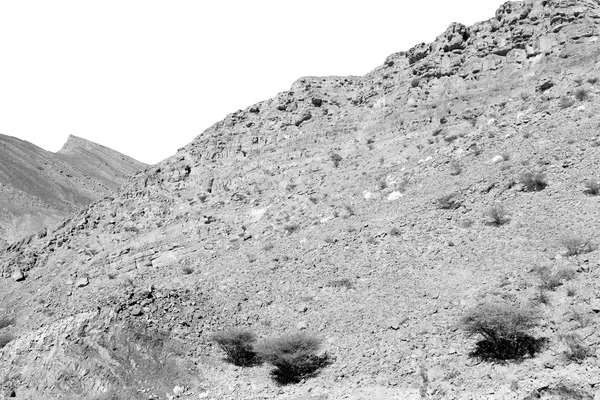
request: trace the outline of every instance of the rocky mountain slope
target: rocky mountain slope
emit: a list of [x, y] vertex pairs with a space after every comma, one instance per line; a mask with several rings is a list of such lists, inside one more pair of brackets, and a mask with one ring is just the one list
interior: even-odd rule
[[124, 182], [125, 178], [144, 168], [144, 164], [110, 149], [74, 136], [70, 136], [62, 149], [56, 154], [44, 150], [28, 142], [4, 135], [0, 135], [0, 247], [39, 231], [45, 227], [56, 224], [81, 208], [115, 191]]
[[[470, 27], [455, 23], [434, 41], [388, 57], [384, 64], [362, 77], [304, 77], [276, 97], [228, 115], [167, 160], [129, 178], [116, 195], [96, 202], [54, 228], [8, 247], [1, 257], [0, 311], [15, 321], [0, 331], [12, 339], [0, 352], [0, 382], [5, 397], [59, 399], [483, 399], [591, 399], [600, 397], [599, 363], [600, 261], [598, 250], [572, 256], [565, 247], [566, 239], [595, 241], [600, 228], [599, 197], [592, 195], [600, 161], [599, 69], [600, 5], [595, 1], [506, 2], [493, 18]], [[240, 369], [224, 362], [222, 351], [208, 341], [210, 333], [229, 327], [245, 327], [265, 338], [302, 330], [319, 336], [333, 362], [314, 377], [295, 385], [279, 386], [270, 378], [268, 365]], [[477, 340], [460, 330], [461, 317], [482, 300], [535, 305], [543, 318], [533, 334], [547, 341], [540, 353], [517, 362], [484, 361], [470, 355]], [[585, 355], [573, 358], [567, 338], [578, 338]], [[496, 225], [489, 210], [500, 205], [508, 215]], [[529, 191], [526, 173], [545, 183]]]

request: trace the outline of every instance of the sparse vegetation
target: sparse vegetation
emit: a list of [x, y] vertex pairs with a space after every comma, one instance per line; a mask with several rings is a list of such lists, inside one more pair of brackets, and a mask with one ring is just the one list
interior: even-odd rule
[[589, 240], [578, 237], [566, 237], [561, 240], [561, 244], [567, 249], [566, 256], [575, 256], [591, 252], [595, 250], [595, 245]]
[[577, 335], [573, 333], [562, 335], [562, 339], [566, 346], [567, 347], [566, 354], [567, 359], [573, 361], [580, 363], [586, 358], [591, 355], [590, 349], [581, 338]]
[[540, 173], [526, 172], [521, 174], [519, 178], [519, 182], [524, 186], [524, 191], [540, 191], [546, 188], [547, 184], [546, 180], [544, 175]]
[[486, 214], [489, 220], [488, 223], [494, 226], [500, 226], [505, 224], [509, 222], [510, 220], [508, 213], [501, 205], [495, 205], [487, 210]]
[[389, 234], [391, 236], [400, 236], [402, 234], [401, 230], [396, 227], [394, 227], [390, 229]]
[[338, 154], [336, 153], [332, 153], [330, 156], [330, 158], [333, 163], [334, 167], [338, 167], [340, 162], [342, 161], [342, 157]]
[[596, 180], [595, 180], [589, 179], [591, 180], [587, 180], [584, 184], [585, 187], [584, 192], [589, 195], [595, 196], [599, 194], [600, 194], [600, 183]]
[[281, 384], [296, 383], [315, 374], [321, 368], [327, 364], [328, 359], [327, 354], [322, 355], [318, 355], [321, 343], [319, 339], [311, 335], [302, 333], [297, 333], [284, 336], [274, 339], [265, 340], [254, 347], [256, 354], [264, 361], [272, 365], [276, 368], [272, 374], [274, 379]]
[[256, 341], [256, 335], [250, 331], [238, 329], [232, 329], [216, 333], [211, 336], [211, 341], [215, 342], [226, 354], [229, 361], [233, 364], [239, 366], [251, 366], [257, 362], [256, 354], [253, 348]]
[[439, 209], [443, 209], [450, 210], [456, 209], [461, 206], [461, 202], [456, 198], [458, 194], [454, 193], [450, 193], [441, 197], [436, 200], [436, 204]]
[[589, 96], [587, 90], [584, 88], [580, 88], [576, 89], [574, 94], [576, 99], [579, 101], [583, 101], [587, 100]]
[[488, 359], [497, 359], [501, 360], [520, 359], [527, 355], [533, 356], [540, 350], [543, 340], [535, 338], [528, 333], [539, 324], [539, 316], [536, 310], [530, 307], [513, 305], [508, 303], [488, 302], [479, 305], [470, 310], [462, 320], [463, 329], [470, 335], [478, 335], [484, 338], [476, 344], [476, 350], [470, 355]]
[[546, 305], [550, 304], [550, 298], [546, 290], [540, 287], [535, 299], [538, 303]]
[[354, 286], [352, 282], [347, 278], [342, 278], [340, 279], [332, 280], [328, 282], [327, 286], [338, 288], [352, 289]]
[[551, 291], [562, 285], [566, 281], [570, 281], [575, 277], [576, 273], [573, 269], [569, 268], [562, 268], [553, 273], [549, 268], [540, 268], [537, 272], [541, 280], [540, 289], [545, 290], [549, 290]]
[[299, 230], [300, 229], [300, 225], [297, 223], [292, 223], [284, 226], [283, 228], [286, 233], [291, 234]]

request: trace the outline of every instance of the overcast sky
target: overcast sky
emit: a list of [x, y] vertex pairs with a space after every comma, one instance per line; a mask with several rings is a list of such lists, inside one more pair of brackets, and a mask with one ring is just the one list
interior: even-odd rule
[[381, 64], [389, 54], [408, 49], [419, 42], [431, 42], [454, 21], [469, 25], [492, 17], [504, 0], [374, 0], [366, 1], [310, 0], [296, 1], [247, 0], [215, 1], [189, 0], [94, 0], [32, 0], [0, 1], [0, 133], [24, 139], [50, 151], [59, 151], [70, 133], [101, 144], [148, 163], [155, 163], [173, 154], [204, 130], [230, 113], [287, 90], [298, 77], [310, 75], [363, 75]]

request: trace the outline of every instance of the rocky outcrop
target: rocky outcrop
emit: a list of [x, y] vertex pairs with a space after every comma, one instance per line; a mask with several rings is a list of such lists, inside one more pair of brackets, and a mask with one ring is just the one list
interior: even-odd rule
[[[0, 353], [0, 384], [8, 392], [24, 397], [65, 398], [84, 391], [90, 399], [125, 392], [127, 398], [308, 398], [519, 398], [577, 393], [578, 398], [592, 398], [598, 390], [600, 334], [596, 325], [600, 275], [598, 251], [571, 256], [560, 247], [566, 233], [593, 239], [600, 229], [598, 199], [583, 188], [594, 181], [600, 158], [598, 77], [598, 4], [592, 1], [506, 2], [491, 19], [470, 27], [454, 23], [434, 41], [388, 57], [382, 65], [363, 77], [302, 77], [288, 91], [228, 115], [165, 161], [132, 175], [115, 194], [90, 204], [61, 223], [10, 245], [0, 256], [0, 311], [15, 317], [15, 324], [1, 329], [15, 337]], [[270, 380], [268, 366], [238, 369], [224, 362], [220, 350], [208, 341], [212, 332], [234, 326], [253, 330], [262, 338], [300, 330], [317, 335], [335, 362], [300, 385], [278, 386]], [[515, 362], [492, 363], [470, 356], [476, 340], [459, 330], [465, 311], [482, 301], [534, 303], [541, 314], [535, 336], [548, 340], [541, 354]], [[567, 271], [557, 288], [540, 292], [542, 271]], [[548, 182], [542, 191], [525, 191], [522, 175], [536, 172]], [[574, 363], [564, 337], [577, 337], [590, 353]], [[500, 204], [509, 216], [501, 225], [489, 223], [490, 209]]]

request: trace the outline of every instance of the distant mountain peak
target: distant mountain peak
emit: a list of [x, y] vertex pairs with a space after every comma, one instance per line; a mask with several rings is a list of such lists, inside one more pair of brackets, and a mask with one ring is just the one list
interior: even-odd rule
[[63, 152], [67, 152], [73, 149], [78, 148], [84, 148], [88, 149], [100, 146], [102, 146], [98, 144], [83, 138], [73, 135], [69, 135], [67, 140], [59, 152], [59, 153]]

